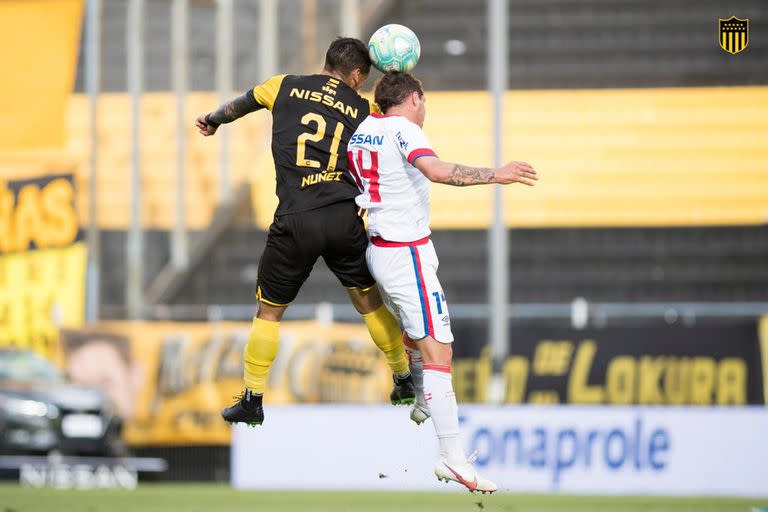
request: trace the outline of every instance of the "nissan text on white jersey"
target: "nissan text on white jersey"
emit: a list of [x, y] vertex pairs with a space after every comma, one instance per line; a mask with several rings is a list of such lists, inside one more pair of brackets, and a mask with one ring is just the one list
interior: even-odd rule
[[370, 238], [396, 242], [412, 242], [428, 237], [430, 233], [430, 206], [429, 202], [430, 182], [414, 165], [415, 161], [422, 156], [436, 156], [421, 128], [403, 117], [372, 114], [359, 127], [350, 140], [348, 147], [350, 170], [362, 193], [355, 198], [357, 205], [368, 211], [368, 229]]

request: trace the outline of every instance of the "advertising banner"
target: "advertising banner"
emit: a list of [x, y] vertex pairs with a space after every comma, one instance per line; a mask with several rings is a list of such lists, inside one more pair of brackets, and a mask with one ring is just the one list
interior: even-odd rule
[[75, 186], [72, 174], [66, 174], [0, 183], [0, 347], [9, 345], [31, 349], [54, 360], [58, 358], [58, 329], [62, 327], [77, 327], [82, 325], [85, 288], [86, 248], [83, 242], [75, 208]]
[[[75, 382], [105, 388], [125, 421], [125, 439], [131, 445], [213, 445], [230, 444], [231, 428], [220, 416], [221, 409], [230, 404], [243, 388], [243, 350], [247, 342], [250, 323], [233, 323], [109, 322], [82, 329], [63, 331], [61, 339], [66, 370]], [[323, 325], [315, 322], [285, 322], [281, 325], [279, 354], [270, 371], [265, 403], [330, 402], [370, 403], [385, 401], [391, 388], [391, 379], [383, 356], [371, 341], [364, 325], [350, 324]]]
[[[509, 357], [504, 367], [508, 402], [532, 402], [663, 405], [742, 405], [761, 402], [764, 396], [757, 330], [754, 325], [699, 328], [613, 328], [579, 331], [543, 327], [516, 329]], [[230, 427], [220, 418], [220, 411], [242, 391], [242, 355], [251, 324], [245, 323], [106, 322], [84, 328], [63, 330], [61, 337], [64, 367], [74, 382], [105, 388], [125, 422], [125, 441], [134, 446], [197, 444], [202, 445], [228, 444], [231, 438]], [[382, 353], [372, 344], [364, 324], [322, 324], [311, 322], [282, 322], [278, 356], [270, 371], [265, 400], [267, 404], [328, 403], [385, 403], [391, 388], [391, 378]], [[491, 365], [485, 349], [478, 349], [479, 357], [468, 358], [466, 345], [456, 347], [458, 356], [453, 367], [454, 386], [460, 403], [483, 400]], [[472, 340], [458, 338], [458, 344]]]
[[[768, 456], [768, 444], [763, 442], [768, 428], [768, 409], [762, 407], [720, 408], [614, 406], [501, 406], [477, 405], [460, 407], [462, 438], [467, 455], [475, 452], [478, 471], [498, 484], [501, 492], [553, 492], [594, 494], [768, 496], [768, 482], [762, 469]], [[407, 411], [389, 406], [356, 406], [307, 405], [270, 407], [262, 428], [235, 427], [232, 445], [232, 484], [240, 489], [443, 490], [466, 492], [460, 485], [439, 483], [432, 472], [439, 452], [432, 425], [417, 426], [408, 419]]]
[[[732, 405], [765, 404], [765, 378], [756, 321], [716, 325], [619, 327], [615, 326], [580, 330], [548, 326], [513, 326], [510, 332], [510, 350], [503, 367], [506, 384], [506, 403], [534, 403], [676, 405]], [[491, 369], [490, 353], [483, 337], [472, 331], [456, 330], [454, 382], [459, 402], [479, 402], [485, 400]]]

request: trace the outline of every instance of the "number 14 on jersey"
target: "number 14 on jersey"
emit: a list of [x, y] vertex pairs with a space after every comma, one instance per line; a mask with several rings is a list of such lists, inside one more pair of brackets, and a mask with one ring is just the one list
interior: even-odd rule
[[[369, 151], [360, 149], [356, 151], [348, 151], [348, 157], [350, 166], [350, 170], [361, 191], [366, 192], [370, 195], [370, 201], [373, 203], [380, 203], [381, 199], [379, 191], [379, 182], [380, 176], [378, 170], [378, 153], [374, 151]], [[368, 159], [369, 166], [363, 162]], [[368, 154], [368, 158], [364, 158], [364, 153]]]

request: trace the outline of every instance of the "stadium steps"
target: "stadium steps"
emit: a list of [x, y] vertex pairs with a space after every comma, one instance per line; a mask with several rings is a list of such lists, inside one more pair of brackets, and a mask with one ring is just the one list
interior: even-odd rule
[[584, 296], [591, 300], [701, 300], [765, 300], [768, 288], [768, 229], [764, 226], [750, 227], [700, 228], [541, 230], [514, 230], [510, 241], [512, 294], [522, 301], [569, 300], [568, 296]]
[[266, 242], [266, 232], [235, 225], [223, 233], [215, 248], [207, 254], [197, 267], [192, 269], [186, 282], [173, 299], [171, 303], [184, 304], [244, 304], [255, 303], [257, 267], [260, 256]]
[[[734, 227], [651, 228], [514, 229], [509, 232], [509, 295], [512, 302], [567, 302], [578, 296], [594, 301], [768, 301], [768, 225]], [[224, 233], [215, 247], [198, 265], [171, 302], [175, 304], [249, 304], [254, 302], [257, 264], [266, 240], [266, 232], [236, 224]], [[479, 303], [487, 300], [487, 242], [485, 230], [437, 230], [432, 237], [440, 259], [439, 275], [450, 303]], [[345, 304], [348, 299], [345, 291], [320, 259], [295, 303], [306, 304], [322, 301]]]
[[[510, 0], [509, 17], [509, 84], [514, 88], [613, 87], [638, 86], [737, 84], [763, 84], [768, 82], [768, 39], [752, 36], [748, 49], [735, 59], [719, 48], [716, 36], [718, 18], [733, 15], [750, 19], [752, 35], [768, 30], [768, 4], [761, 0], [735, 0], [728, 3], [727, 13], [719, 0]], [[485, 3], [462, 0], [393, 0], [373, 9], [369, 0], [362, 13], [375, 12], [363, 31], [363, 38], [384, 23], [402, 23], [416, 30], [422, 43], [422, 59], [417, 72], [429, 89], [485, 89], [487, 33]], [[190, 84], [193, 90], [215, 89], [215, 10], [213, 2], [190, 2]], [[170, 90], [170, 1], [148, 0], [145, 28], [146, 67], [145, 80], [148, 91]], [[106, 91], [126, 91], [125, 24], [127, 0], [111, 0], [103, 6], [104, 41], [103, 46], [103, 86]], [[245, 89], [258, 80], [258, 53], [251, 50], [258, 45], [258, 6], [256, 2], [236, 2], [236, 89]], [[301, 72], [302, 39], [301, 0], [280, 0], [279, 13], [279, 65], [281, 72]], [[318, 60], [323, 46], [338, 33], [339, 13], [335, 1], [318, 4]], [[446, 53], [445, 42], [456, 39], [466, 43], [466, 53], [457, 56]], [[75, 90], [83, 91], [83, 66], [81, 54]]]
[[190, 244], [188, 257], [190, 263], [184, 268], [179, 268], [170, 260], [162, 269], [145, 292], [144, 303], [150, 306], [158, 304], [167, 303], [171, 297], [175, 296], [194, 271], [197, 266], [208, 257], [221, 239], [222, 235], [241, 213], [250, 211], [250, 186], [244, 182], [233, 193], [232, 200], [219, 204], [209, 225], [203, 232], [199, 233], [194, 244]]
[[[656, 0], [509, 0], [509, 83], [512, 88], [604, 87], [730, 84], [765, 84], [768, 80], [768, 69], [764, 64], [768, 55], [768, 41], [753, 37], [747, 50], [735, 60], [721, 50], [716, 37], [718, 17], [729, 17], [734, 14], [751, 20], [753, 34], [762, 33], [768, 25], [768, 4], [760, 0], [739, 0], [728, 3], [727, 9], [717, 0], [683, 0], [672, 2]], [[485, 3], [456, 0], [426, 0], [417, 2], [397, 0], [389, 11], [369, 26], [369, 32], [379, 24], [396, 22], [409, 26], [421, 37], [423, 54], [417, 73], [429, 89], [478, 89], [486, 87], [487, 36]], [[466, 43], [466, 53], [457, 56], [446, 53], [445, 42], [456, 38]]]
[[[215, 91], [216, 49], [216, 1], [205, 0], [189, 2], [189, 84], [192, 91]], [[144, 75], [146, 91], [167, 91], [171, 89], [170, 44], [171, 0], [147, 0], [145, 14], [145, 66]], [[103, 3], [102, 18], [104, 36], [102, 40], [102, 88], [109, 92], [126, 91], [126, 24], [127, 0], [110, 0]], [[259, 46], [259, 1], [235, 1], [234, 32], [235, 70], [234, 82], [236, 90], [245, 90], [265, 78], [259, 76], [258, 51], [253, 50]], [[303, 29], [302, 0], [279, 0], [278, 5], [278, 64], [280, 73], [302, 73]], [[334, 3], [319, 2], [317, 12], [319, 17], [316, 24], [318, 39], [316, 61], [319, 68], [327, 43], [339, 34], [340, 14]], [[368, 13], [377, 13], [389, 3], [378, 0], [364, 0], [362, 17], [366, 19]], [[76, 91], [83, 92], [85, 87], [83, 52], [80, 53], [76, 80]]]
[[[144, 43], [145, 51], [144, 85], [147, 91], [167, 91], [171, 89], [170, 45], [170, 15], [172, 2], [165, 0], [150, 0], [146, 2]], [[215, 90], [215, 43], [216, 39], [215, 2], [190, 2], [189, 11], [189, 85], [192, 90]], [[102, 85], [104, 92], [126, 91], [126, 24], [127, 0], [111, 0], [103, 3], [102, 19], [104, 35], [102, 42]], [[256, 2], [236, 2], [237, 8], [235, 19], [235, 85], [238, 90], [253, 86], [258, 79], [258, 53], [252, 50], [258, 40], [259, 10]], [[280, 46], [282, 62], [286, 62], [290, 56], [300, 53], [299, 28], [292, 18], [282, 15], [280, 19], [279, 33], [285, 37]], [[76, 91], [84, 91], [84, 64], [81, 52], [76, 81]], [[294, 9], [301, 3], [297, 0], [281, 0], [281, 4]]]

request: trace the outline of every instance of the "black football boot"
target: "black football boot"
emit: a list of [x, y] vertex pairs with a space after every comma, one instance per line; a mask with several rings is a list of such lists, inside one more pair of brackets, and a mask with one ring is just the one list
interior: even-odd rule
[[262, 425], [264, 418], [264, 414], [262, 404], [262, 395], [257, 395], [246, 389], [241, 395], [237, 396], [237, 402], [231, 406], [223, 409], [222, 414], [223, 419], [230, 423], [244, 423], [250, 426]]
[[410, 373], [408, 375], [403, 377], [393, 376], [394, 386], [390, 396], [391, 403], [394, 405], [407, 405], [415, 403], [416, 393], [413, 378]]

